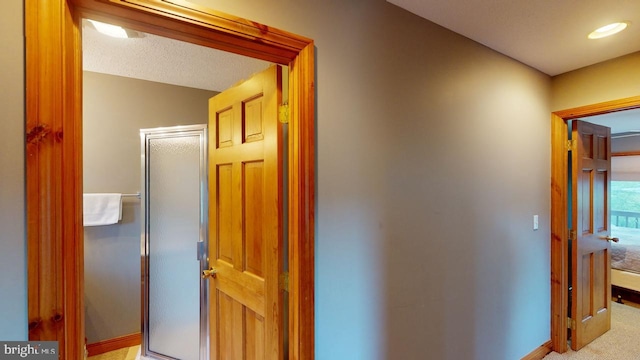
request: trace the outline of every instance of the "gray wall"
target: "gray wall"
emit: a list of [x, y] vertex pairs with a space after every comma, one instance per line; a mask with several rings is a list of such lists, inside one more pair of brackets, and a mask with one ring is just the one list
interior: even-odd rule
[[[201, 4], [315, 39], [317, 55], [316, 359], [519, 359], [550, 339], [550, 187], [550, 81], [549, 77], [381, 0], [360, 1], [268, 0], [259, 2], [246, 0], [233, 1], [195, 0]], [[540, 215], [540, 230], [532, 231], [532, 216]]]
[[640, 151], [640, 136], [632, 136], [630, 137], [616, 138], [612, 139], [611, 144], [611, 152], [636, 152]]
[[[84, 191], [134, 193], [141, 190], [141, 162], [139, 129], [145, 128], [206, 123], [208, 118], [208, 100], [215, 92], [157, 83], [84, 71], [83, 85], [84, 107], [83, 121]], [[140, 332], [140, 280], [140, 239], [141, 225], [140, 200], [133, 198], [123, 198], [123, 219], [119, 224], [85, 228], [85, 274], [86, 334], [89, 344], [133, 333]]]
[[27, 307], [26, 244], [24, 150], [24, 60], [23, 4], [22, 0], [4, 1], [0, 15], [0, 42], [3, 46], [0, 54], [0, 107], [2, 114], [0, 121], [0, 328], [0, 340], [26, 340], [28, 336], [27, 331]]
[[[608, 85], [592, 96], [581, 93], [579, 79], [554, 77], [552, 93], [548, 77], [381, 0], [361, 1], [266, 0], [261, 2], [196, 0], [202, 4], [316, 39], [317, 53], [317, 176], [316, 359], [421, 359], [425, 357], [447, 359], [518, 359], [549, 339], [549, 210], [550, 146], [549, 111], [637, 94], [638, 74], [627, 78], [630, 85], [622, 92]], [[25, 333], [26, 282], [23, 270], [12, 276], [1, 277], [3, 300], [11, 307], [0, 306], [0, 319], [10, 318], [11, 335]], [[1, 33], [3, 42], [16, 41], [13, 35], [21, 31], [19, 1], [12, 0], [1, 17], [8, 30]], [[1, 69], [2, 79], [22, 76], [23, 70], [19, 45]], [[13, 222], [3, 215], [1, 225], [17, 226], [13, 240], [17, 254], [24, 255], [24, 222]], [[3, 107], [20, 113], [22, 88], [18, 82], [15, 87], [3, 87], [17, 101], [1, 99]], [[23, 123], [21, 115], [2, 122], [10, 131], [0, 133], [1, 138], [15, 141]], [[616, 69], [605, 65], [588, 70], [584, 77], [596, 80], [617, 74]], [[24, 258], [1, 252], [2, 264], [14, 272], [24, 266]], [[2, 183], [22, 181], [23, 172], [2, 167]], [[6, 202], [2, 199], [2, 210], [22, 214], [22, 197]], [[540, 214], [540, 231], [531, 231], [531, 215]], [[21, 284], [6, 301], [4, 289], [16, 281]], [[19, 141], [6, 148], [13, 153], [22, 154], [23, 144]], [[0, 320], [0, 330], [8, 327]]]

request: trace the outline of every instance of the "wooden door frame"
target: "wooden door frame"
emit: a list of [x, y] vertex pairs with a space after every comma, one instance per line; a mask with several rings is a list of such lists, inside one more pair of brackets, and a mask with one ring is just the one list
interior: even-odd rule
[[568, 192], [568, 166], [567, 147], [568, 133], [566, 121], [571, 119], [631, 109], [640, 108], [640, 96], [628, 98], [569, 109], [551, 113], [551, 153], [552, 157], [551, 180], [551, 334], [552, 350], [561, 353], [567, 352], [567, 317], [569, 273], [568, 264]]
[[101, 19], [133, 29], [252, 57], [289, 66], [289, 107], [290, 111], [288, 169], [289, 305], [289, 359], [314, 359], [314, 221], [315, 199], [315, 97], [314, 45], [313, 40], [179, 0], [25, 0], [26, 70], [26, 163], [29, 337], [34, 340], [58, 340], [63, 359], [74, 360], [84, 358], [84, 283], [82, 205], [82, 64], [80, 19], [84, 16]]

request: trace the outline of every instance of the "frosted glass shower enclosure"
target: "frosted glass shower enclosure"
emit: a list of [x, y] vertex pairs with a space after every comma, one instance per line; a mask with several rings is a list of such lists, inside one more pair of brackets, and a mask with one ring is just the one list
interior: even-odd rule
[[208, 356], [208, 284], [200, 276], [207, 263], [207, 136], [206, 125], [194, 125], [140, 130], [143, 174], [142, 179], [143, 226], [141, 244], [143, 284], [143, 331], [141, 353], [144, 359], [206, 360]]

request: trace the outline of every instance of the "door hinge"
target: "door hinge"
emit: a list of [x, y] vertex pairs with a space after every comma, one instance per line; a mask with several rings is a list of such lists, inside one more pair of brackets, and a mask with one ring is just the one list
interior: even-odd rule
[[571, 151], [575, 149], [577, 144], [576, 140], [574, 139], [572, 140], [567, 140], [566, 146], [567, 150], [567, 151]]
[[569, 317], [567, 319], [567, 328], [570, 329], [575, 330], [575, 326], [576, 326], [575, 320]]
[[285, 272], [280, 275], [280, 288], [285, 291], [288, 292], [289, 292], [289, 272]]
[[577, 237], [577, 232], [574, 230], [569, 230], [569, 232], [568, 236], [569, 240], [575, 240]]
[[280, 122], [284, 124], [288, 124], [289, 122], [289, 107], [288, 103], [285, 103], [280, 106], [279, 107], [279, 112], [278, 117]]

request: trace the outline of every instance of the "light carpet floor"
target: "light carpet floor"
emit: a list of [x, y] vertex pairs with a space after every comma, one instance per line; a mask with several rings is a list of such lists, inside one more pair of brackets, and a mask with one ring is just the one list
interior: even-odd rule
[[640, 309], [612, 302], [612, 317], [611, 330], [598, 338], [591, 343], [580, 350], [575, 352], [570, 349], [565, 354], [560, 354], [553, 352], [546, 356], [543, 360], [561, 360], [565, 359], [580, 360], [640, 360]]

